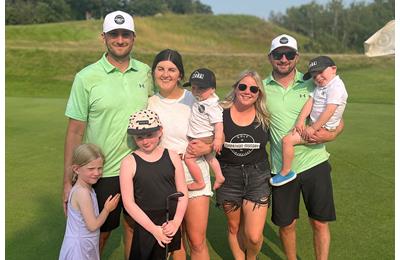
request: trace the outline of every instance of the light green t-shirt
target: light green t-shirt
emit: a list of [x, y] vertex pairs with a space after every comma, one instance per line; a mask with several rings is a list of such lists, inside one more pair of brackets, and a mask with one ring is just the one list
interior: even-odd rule
[[132, 142], [131, 138], [127, 136], [127, 129], [130, 115], [139, 110], [147, 107], [148, 96], [153, 95], [153, 82], [151, 74], [151, 70], [149, 66], [132, 58], [131, 57], [128, 69], [123, 73], [108, 62], [105, 53], [99, 61], [86, 67], [75, 76], [70, 95], [66, 108], [65, 115], [70, 118], [77, 120], [86, 122], [86, 128], [83, 142], [88, 143], [93, 143], [99, 146], [105, 155], [105, 162], [103, 170], [103, 177], [119, 176], [120, 163], [123, 158], [130, 153], [132, 146]]
[[[314, 88], [313, 80], [304, 81], [302, 73], [296, 71], [295, 79], [292, 85], [285, 89], [277, 82], [273, 79], [272, 75], [263, 80], [264, 89], [266, 93], [267, 107], [271, 115], [270, 129], [271, 137], [271, 154], [272, 172], [277, 173], [281, 170], [282, 162], [282, 138], [292, 130], [303, 106], [308, 99], [310, 93]], [[329, 154], [322, 143], [317, 145], [295, 145], [295, 157], [292, 163], [292, 168], [296, 173], [300, 173], [313, 167], [329, 159]]]

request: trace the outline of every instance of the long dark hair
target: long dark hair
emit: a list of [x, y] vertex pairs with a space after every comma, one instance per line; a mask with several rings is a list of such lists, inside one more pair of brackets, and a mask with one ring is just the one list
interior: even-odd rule
[[162, 61], [171, 61], [178, 69], [180, 73], [180, 78], [183, 79], [184, 77], [184, 70], [182, 58], [179, 52], [175, 50], [169, 49], [165, 49], [158, 53], [155, 57], [153, 61], [152, 68], [152, 72], [154, 76], [155, 69], [158, 63]]

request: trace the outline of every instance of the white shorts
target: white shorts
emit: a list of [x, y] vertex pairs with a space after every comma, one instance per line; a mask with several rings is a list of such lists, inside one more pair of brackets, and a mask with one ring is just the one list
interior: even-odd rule
[[[200, 196], [213, 196], [213, 193], [211, 187], [211, 181], [210, 177], [209, 166], [205, 159], [201, 156], [200, 158], [196, 160], [197, 165], [200, 167], [202, 174], [203, 179], [205, 183], [205, 187], [203, 189], [199, 190], [190, 191], [189, 189], [188, 193], [189, 199], [192, 198]], [[185, 175], [186, 183], [188, 184], [193, 182], [193, 179], [185, 163], [183, 162], [184, 171]]]

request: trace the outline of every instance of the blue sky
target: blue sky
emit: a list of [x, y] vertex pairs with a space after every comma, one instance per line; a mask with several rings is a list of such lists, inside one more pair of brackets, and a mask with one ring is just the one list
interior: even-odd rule
[[[257, 16], [266, 19], [268, 18], [271, 11], [284, 13], [286, 9], [293, 6], [298, 6], [312, 2], [309, 0], [257, 0], [201, 0], [199, 1], [212, 7], [214, 14], [248, 14]], [[323, 5], [327, 4], [331, 0], [316, 0], [315, 2]], [[344, 5], [348, 5], [355, 0], [343, 0]], [[366, 0], [364, 2], [370, 2], [373, 0]], [[356, 2], [362, 2], [361, 0], [356, 0]]]

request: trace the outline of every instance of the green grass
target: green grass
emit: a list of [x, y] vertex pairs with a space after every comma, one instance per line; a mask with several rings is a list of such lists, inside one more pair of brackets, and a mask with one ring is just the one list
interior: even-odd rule
[[[67, 120], [63, 114], [73, 78], [76, 72], [101, 56], [103, 47], [98, 32], [101, 27], [101, 21], [91, 21], [29, 26], [6, 26], [6, 72], [5, 124], [6, 152], [5, 156], [6, 178], [5, 232], [6, 259], [57, 259], [66, 225], [61, 206], [61, 190], [63, 170], [63, 145]], [[337, 140], [327, 145], [331, 158], [337, 216], [337, 221], [331, 224], [331, 259], [394, 259], [394, 61], [394, 57], [370, 58], [359, 55], [334, 55], [341, 76], [345, 82], [349, 93], [349, 102], [345, 114], [345, 131]], [[135, 57], [151, 65], [154, 54], [163, 48], [172, 47], [182, 51], [187, 75], [195, 68], [206, 66], [216, 71], [218, 85], [217, 90], [221, 97], [226, 93], [240, 71], [247, 68], [256, 69], [264, 78], [271, 69], [267, 62], [265, 52], [272, 37], [277, 34], [283, 32], [280, 28], [253, 17], [245, 16], [168, 16], [136, 19], [138, 34]], [[215, 208], [211, 202], [207, 239], [212, 259], [232, 259], [226, 236], [226, 221], [221, 211]], [[271, 222], [269, 212], [264, 231], [264, 240], [259, 259], [284, 259], [277, 229]], [[298, 226], [298, 259], [313, 259], [312, 237], [305, 210], [303, 205]], [[119, 229], [112, 235], [103, 259], [122, 259], [123, 251], [121, 230]], [[302, 54], [299, 68], [304, 71], [308, 60], [317, 54]], [[300, 46], [309, 40], [300, 36]]]

